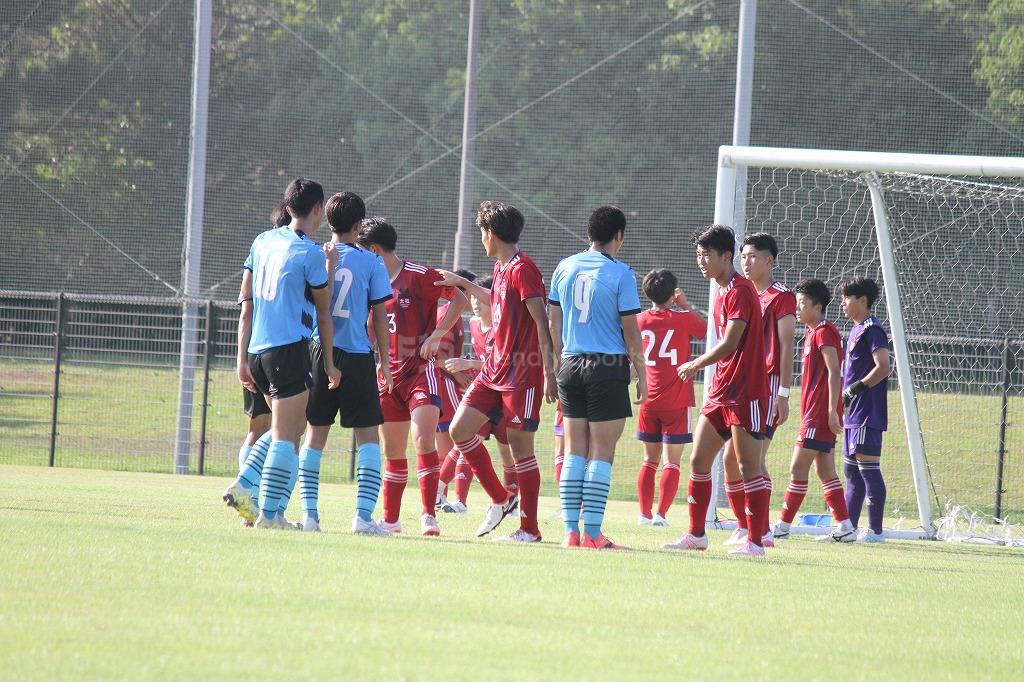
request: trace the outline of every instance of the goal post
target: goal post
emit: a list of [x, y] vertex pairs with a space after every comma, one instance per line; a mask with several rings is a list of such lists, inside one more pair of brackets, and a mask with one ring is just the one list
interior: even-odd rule
[[[959, 250], [981, 234], [991, 236], [979, 245], [981, 251], [1003, 238], [1024, 241], [1024, 187], [979, 180], [1024, 178], [1024, 158], [914, 154], [737, 146], [719, 148], [715, 198], [715, 222], [732, 226], [742, 214], [746, 233], [766, 231], [781, 244], [776, 275], [791, 286], [804, 277], [817, 277], [835, 290], [845, 277], [860, 275], [876, 278], [884, 290], [873, 311], [888, 327], [895, 357], [893, 379], [899, 392], [898, 405], [890, 399], [892, 449], [900, 451], [902, 463], [895, 463], [887, 441], [882, 465], [899, 470], [889, 486], [893, 504], [914, 507], [918, 528], [886, 530], [889, 537], [934, 538], [936, 523], [932, 505], [955, 500], [978, 507], [985, 475], [971, 476], [954, 456], [974, 457], [982, 469], [987, 465], [988, 443], [960, 442], [970, 428], [956, 412], [984, 413], [995, 390], [989, 383], [990, 351], [1007, 337], [1024, 334], [1013, 311], [1022, 286], [1008, 270], [979, 273], [989, 260], [964, 257]], [[994, 330], [955, 312], [996, 305]], [[834, 304], [827, 315], [846, 330]], [[922, 386], [927, 398], [923, 416], [919, 409]], [[1000, 318], [1000, 301], [1012, 313]], [[793, 409], [789, 423], [799, 420], [798, 409]], [[715, 341], [713, 329], [708, 332], [709, 348]], [[705, 374], [705, 387], [711, 380], [710, 369]], [[711, 286], [712, 302], [718, 287]], [[986, 291], [996, 296], [985, 301]]]

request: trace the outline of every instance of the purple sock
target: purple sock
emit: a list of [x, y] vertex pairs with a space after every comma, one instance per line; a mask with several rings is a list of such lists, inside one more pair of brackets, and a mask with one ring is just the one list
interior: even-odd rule
[[881, 473], [879, 462], [858, 462], [859, 471], [864, 482], [868, 504], [868, 512], [869, 524], [873, 532], [881, 535], [883, 528], [883, 520], [887, 489]]
[[857, 460], [844, 457], [843, 461], [845, 477], [847, 481], [845, 495], [845, 499], [851, 523], [857, 529], [865, 497], [865, 481], [858, 466]]

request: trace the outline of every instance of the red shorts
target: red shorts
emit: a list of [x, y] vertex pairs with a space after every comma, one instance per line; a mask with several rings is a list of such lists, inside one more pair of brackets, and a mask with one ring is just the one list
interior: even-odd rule
[[440, 383], [436, 367], [432, 361], [422, 369], [423, 371], [395, 382], [393, 390], [389, 393], [379, 386], [380, 402], [385, 422], [397, 422], [410, 421], [412, 411], [419, 407], [426, 405], [432, 405], [440, 408], [442, 404], [440, 396]]
[[529, 387], [507, 392], [499, 391], [482, 384], [478, 377], [468, 388], [463, 398], [464, 404], [488, 416], [493, 423], [501, 423], [508, 429], [530, 432], [535, 432], [539, 425], [540, 405], [543, 394], [543, 385]]
[[441, 412], [437, 429], [438, 432], [447, 432], [461, 401], [463, 394], [462, 388], [459, 385], [452, 377], [443, 372], [439, 372], [440, 383], [440, 387]]
[[702, 408], [701, 412], [724, 439], [731, 439], [731, 426], [740, 426], [756, 439], [760, 440], [764, 438], [765, 422], [766, 418], [765, 409], [765, 400], [754, 400], [734, 405], [727, 405], [707, 404]]
[[560, 402], [556, 402], [556, 413], [554, 427], [554, 436], [564, 436], [563, 414]]
[[637, 439], [643, 442], [675, 444], [682, 444], [691, 443], [693, 439], [690, 429], [690, 407], [679, 410], [652, 410], [641, 404], [638, 415], [637, 428]]
[[824, 453], [832, 452], [836, 442], [836, 436], [827, 426], [823, 427], [815, 427], [802, 424], [796, 439], [796, 446], [802, 448], [818, 451]]
[[488, 420], [478, 432], [479, 436], [484, 439], [488, 439], [493, 434], [496, 441], [504, 446], [508, 444], [507, 428], [503, 420], [497, 423]]

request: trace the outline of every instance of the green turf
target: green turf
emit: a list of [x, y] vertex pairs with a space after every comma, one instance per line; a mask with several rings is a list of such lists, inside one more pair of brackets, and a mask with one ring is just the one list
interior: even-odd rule
[[[678, 534], [678, 528], [636, 528], [632, 504], [611, 503], [606, 532], [634, 549], [617, 555], [558, 548], [559, 523], [542, 522], [546, 542], [539, 546], [501, 546], [471, 537], [483, 511], [476, 496], [468, 516], [441, 518], [443, 537], [356, 538], [347, 533], [354, 488], [327, 484], [321, 504], [326, 532], [316, 536], [243, 529], [218, 499], [224, 479], [0, 465], [0, 677], [7, 679], [139, 678], [416, 679], [500, 680], [507, 679], [826, 679], [1018, 679], [1024, 660], [1018, 634], [1024, 629], [1024, 552], [923, 542], [891, 542], [882, 546], [835, 546], [794, 537], [758, 563], [726, 556], [719, 531], [705, 554], [679, 555], [655, 549]], [[415, 531], [415, 493], [409, 490], [402, 521]], [[547, 520], [555, 501], [543, 499], [541, 517]]]

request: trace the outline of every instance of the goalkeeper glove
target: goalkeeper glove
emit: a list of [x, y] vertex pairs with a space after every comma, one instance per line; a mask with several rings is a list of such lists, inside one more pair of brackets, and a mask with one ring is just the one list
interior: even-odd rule
[[848, 407], [855, 396], [867, 390], [868, 388], [862, 381], [858, 380], [845, 389], [842, 394], [842, 400], [844, 407]]

